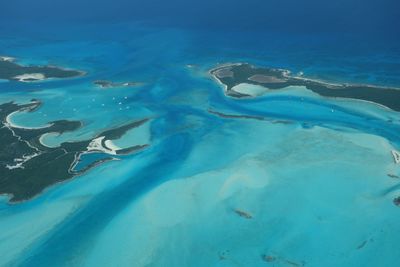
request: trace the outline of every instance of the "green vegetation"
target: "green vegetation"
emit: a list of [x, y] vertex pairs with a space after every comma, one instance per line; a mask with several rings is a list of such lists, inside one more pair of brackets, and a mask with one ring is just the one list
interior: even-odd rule
[[[8, 80], [12, 80], [19, 81], [20, 79], [18, 76], [30, 74], [39, 74], [43, 75], [43, 79], [50, 78], [68, 78], [80, 76], [84, 74], [83, 72], [74, 70], [68, 70], [53, 66], [23, 66], [16, 63], [10, 60], [6, 60], [0, 57], [0, 79]], [[39, 78], [28, 77], [22, 80], [26, 81], [34, 81]]]
[[[92, 162], [79, 171], [75, 171], [73, 168], [79, 160], [80, 156], [86, 153], [101, 152], [103, 151], [92, 151], [88, 152], [87, 148], [93, 139], [74, 142], [64, 142], [59, 147], [51, 148], [40, 143], [40, 137], [44, 134], [52, 132], [60, 134], [69, 131], [77, 130], [81, 126], [81, 122], [62, 120], [51, 122], [48, 126], [41, 128], [30, 129], [12, 127], [7, 121], [7, 116], [12, 113], [18, 111], [26, 111], [31, 112], [39, 107], [40, 103], [35, 100], [28, 104], [19, 105], [11, 102], [0, 105], [0, 118], [2, 125], [0, 129], [0, 138], [2, 142], [0, 144], [0, 194], [7, 194], [11, 196], [10, 202], [22, 201], [32, 198], [49, 186], [72, 178], [85, 172], [102, 163], [116, 158], [104, 152], [104, 157]], [[107, 130], [97, 135], [95, 138], [104, 137], [103, 141], [106, 140], [116, 139], [124, 135], [128, 131], [145, 123], [147, 119], [131, 122], [125, 125], [113, 129]], [[146, 147], [147, 145], [141, 146], [134, 146], [117, 151], [117, 155], [132, 153]]]
[[357, 99], [373, 102], [390, 108], [396, 111], [400, 111], [400, 89], [381, 87], [368, 85], [348, 84], [331, 84], [319, 81], [298, 77], [291, 75], [289, 71], [280, 69], [257, 67], [247, 64], [237, 64], [233, 65], [228, 65], [216, 68], [211, 70], [211, 74], [224, 85], [226, 85], [226, 94], [232, 97], [240, 98], [251, 96], [244, 94], [232, 90], [233, 87], [239, 84], [244, 83], [259, 85], [272, 90], [277, 90], [285, 88], [289, 86], [304, 86], [308, 89], [324, 97], [335, 97]]

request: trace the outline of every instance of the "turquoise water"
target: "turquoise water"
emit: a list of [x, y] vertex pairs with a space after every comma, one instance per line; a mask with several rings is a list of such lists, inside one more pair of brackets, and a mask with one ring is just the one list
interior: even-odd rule
[[[13, 121], [20, 126], [38, 127], [59, 119], [81, 120], [84, 126], [75, 132], [44, 137], [44, 141], [53, 147], [65, 141], [85, 140], [106, 129], [134, 120], [150, 118], [149, 122], [113, 143], [121, 147], [149, 143], [150, 147], [141, 152], [98, 166], [86, 174], [53, 186], [31, 201], [10, 205], [3, 196], [0, 205], [0, 230], [0, 266], [294, 266], [398, 266], [400, 256], [395, 249], [400, 238], [398, 220], [400, 209], [393, 204], [393, 199], [400, 195], [399, 180], [388, 178], [387, 174], [400, 175], [400, 165], [394, 163], [391, 150], [400, 148], [400, 118], [398, 113], [371, 103], [361, 101], [323, 98], [301, 88], [269, 92], [255, 99], [237, 100], [224, 96], [222, 88], [207, 74], [210, 69], [223, 62], [249, 62], [260, 65], [287, 68], [311, 77], [332, 81], [358, 82], [400, 86], [400, 54], [396, 50], [377, 44], [364, 50], [323, 36], [310, 45], [306, 37], [253, 32], [251, 40], [248, 32], [150, 27], [132, 23], [115, 24], [65, 27], [62, 32], [55, 26], [39, 27], [35, 30], [6, 31], [0, 43], [0, 53], [18, 58], [22, 63], [51, 64], [87, 71], [88, 75], [74, 79], [22, 84], [14, 82], [0, 83], [0, 102], [40, 99], [44, 104], [35, 112], [15, 114]], [[100, 89], [91, 82], [97, 79], [143, 82], [139, 87]], [[209, 109], [228, 114], [263, 116], [266, 120], [222, 118], [208, 112]], [[265, 262], [263, 255], [274, 257], [275, 262]], [[251, 219], [238, 215], [237, 210], [251, 215]], [[316, 48], [304, 50], [307, 45]]]

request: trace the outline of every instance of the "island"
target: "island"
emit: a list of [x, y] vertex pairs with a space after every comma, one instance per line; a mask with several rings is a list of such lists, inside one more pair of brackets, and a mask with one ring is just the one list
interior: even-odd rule
[[393, 150], [391, 151], [394, 159], [394, 161], [396, 164], [400, 164], [400, 152], [395, 150]]
[[[80, 121], [59, 120], [51, 122], [46, 126], [37, 128], [25, 128], [13, 124], [9, 117], [16, 112], [34, 112], [41, 105], [41, 101], [35, 100], [25, 104], [17, 104], [13, 102], [5, 103], [0, 105], [0, 120], [2, 125], [0, 129], [0, 136], [2, 141], [0, 145], [0, 193], [10, 196], [10, 202], [18, 202], [31, 199], [51, 185], [68, 180], [84, 173], [96, 166], [109, 160], [122, 160], [121, 155], [130, 154], [144, 149], [149, 144], [120, 148], [114, 145], [113, 141], [123, 136], [126, 132], [147, 122], [147, 118], [137, 121], [133, 121], [118, 127], [109, 129], [98, 134], [93, 139], [78, 141], [64, 142], [57, 147], [49, 147], [42, 143], [41, 138], [44, 134], [53, 133], [60, 134], [76, 130], [83, 125]], [[84, 158], [91, 155], [96, 156]]]
[[103, 89], [117, 88], [130, 87], [141, 86], [143, 83], [131, 81], [129, 82], [114, 82], [106, 80], [97, 80], [93, 82], [95, 85]]
[[77, 77], [85, 75], [85, 72], [82, 71], [65, 69], [55, 66], [24, 66], [19, 64], [15, 62], [15, 59], [11, 57], [1, 56], [0, 59], [0, 79], [5, 80], [23, 82], [31, 82], [49, 79], [54, 78], [60, 78], [58, 79], [66, 78], [70, 78]]
[[223, 85], [227, 96], [238, 98], [243, 98], [256, 97], [264, 94], [270, 90], [278, 90], [287, 88], [290, 86], [303, 86], [308, 89], [321, 96], [328, 97], [332, 97], [358, 99], [375, 103], [386, 107], [396, 111], [400, 111], [400, 89], [396, 88], [382, 87], [370, 85], [356, 84], [339, 84], [331, 83], [310, 79], [300, 76], [292, 75], [290, 70], [263, 67], [259, 67], [246, 63], [234, 63], [221, 65], [209, 71], [210, 73], [217, 82]]

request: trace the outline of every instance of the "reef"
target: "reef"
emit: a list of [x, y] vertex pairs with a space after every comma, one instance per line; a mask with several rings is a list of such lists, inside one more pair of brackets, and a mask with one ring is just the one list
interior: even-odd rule
[[400, 207], [400, 197], [396, 197], [393, 201], [393, 202], [396, 206]]
[[210, 109], [206, 110], [211, 114], [217, 116], [221, 118], [228, 119], [246, 119], [250, 120], [267, 121], [274, 124], [291, 124], [294, 122], [287, 120], [278, 120], [261, 116], [245, 115], [231, 114], [227, 114], [217, 111]]
[[209, 109], [208, 110], [209, 113], [217, 116], [222, 118], [231, 119], [251, 119], [258, 120], [262, 121], [266, 119], [265, 118], [261, 116], [242, 115], [227, 114]]
[[0, 79], [12, 81], [26, 82], [30, 82], [49, 79], [52, 78], [69, 78], [81, 76], [85, 74], [85, 72], [74, 70], [65, 69], [55, 66], [24, 66], [16, 63], [14, 58], [1, 56], [0, 59]]
[[[57, 183], [68, 180], [84, 173], [98, 165], [111, 160], [120, 160], [120, 155], [129, 154], [143, 149], [148, 145], [137, 145], [125, 148], [119, 148], [113, 145], [112, 141], [121, 137], [128, 131], [145, 123], [148, 119], [130, 122], [124, 125], [104, 131], [96, 135], [93, 139], [80, 141], [64, 142], [57, 147], [49, 147], [42, 143], [40, 139], [44, 134], [51, 133], [61, 134], [65, 132], [75, 131], [83, 125], [80, 121], [59, 120], [51, 122], [46, 126], [38, 128], [25, 128], [12, 124], [9, 118], [10, 114], [21, 111], [34, 112], [41, 104], [38, 100], [34, 100], [26, 104], [6, 103], [0, 105], [0, 119], [2, 126], [0, 130], [0, 137], [2, 141], [0, 145], [0, 194], [6, 194], [10, 196], [10, 202], [17, 202], [30, 199], [42, 192], [46, 188]], [[75, 170], [75, 166], [79, 163], [82, 157], [91, 153], [97, 153], [101, 155], [88, 162], [79, 170]]]
[[[285, 258], [273, 255], [263, 254], [262, 253], [261, 258], [264, 262], [275, 264], [273, 263], [278, 263], [280, 267], [281, 266], [290, 266], [299, 267], [304, 266], [307, 264], [303, 261], [299, 262], [292, 261]], [[275, 266], [274, 264], [273, 266]]]
[[387, 173], [388, 177], [396, 179], [400, 179], [400, 177], [398, 175], [392, 174], [388, 174]]
[[228, 64], [220, 66], [211, 70], [210, 73], [215, 79], [225, 87], [225, 94], [231, 97], [238, 98], [254, 97], [254, 95], [236, 89], [237, 85], [246, 84], [265, 87], [265, 91], [272, 90], [278, 90], [287, 88], [290, 86], [303, 86], [317, 94], [324, 97], [331, 97], [357, 99], [372, 102], [389, 108], [396, 111], [400, 111], [400, 90], [396, 88], [381, 87], [372, 85], [354, 84], [340, 84], [331, 83], [310, 79], [300, 76], [292, 75], [289, 70], [262, 67], [258, 67], [245, 63], [239, 63], [235, 64]]
[[239, 210], [240, 209], [235, 209], [234, 212], [239, 216], [246, 219], [251, 219], [254, 217], [251, 214], [245, 211]]

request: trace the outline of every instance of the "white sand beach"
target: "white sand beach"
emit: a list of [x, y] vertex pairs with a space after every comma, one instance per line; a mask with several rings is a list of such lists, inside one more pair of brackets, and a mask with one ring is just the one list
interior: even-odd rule
[[101, 136], [92, 140], [88, 146], [87, 149], [88, 152], [93, 151], [98, 151], [113, 155], [116, 155], [118, 150], [120, 150], [120, 148], [114, 144], [111, 140], [106, 140], [105, 143], [105, 148], [102, 144], [103, 139], [104, 141], [105, 136]]
[[53, 124], [48, 124], [43, 126], [37, 127], [31, 127], [23, 126], [19, 125], [12, 121], [12, 116], [16, 114], [22, 112], [20, 111], [16, 111], [11, 113], [6, 117], [5, 121], [6, 121], [5, 125], [12, 128], [27, 129], [40, 129], [49, 127]]
[[238, 93], [251, 96], [254, 97], [260, 96], [268, 92], [269, 90], [269, 89], [260, 85], [255, 85], [246, 83], [242, 83], [232, 87], [232, 89], [231, 90]]
[[24, 74], [15, 76], [14, 79], [16, 79], [20, 81], [21, 82], [29, 82], [43, 80], [46, 78], [44, 74], [40, 73], [33, 73], [29, 74]]
[[0, 61], [3, 61], [12, 62], [16, 59], [15, 58], [7, 56], [0, 56]]

